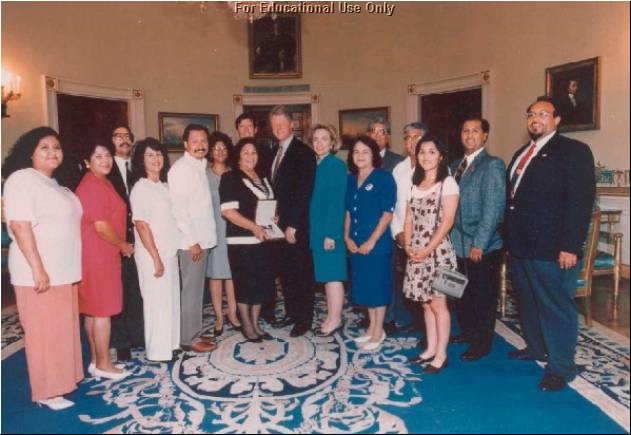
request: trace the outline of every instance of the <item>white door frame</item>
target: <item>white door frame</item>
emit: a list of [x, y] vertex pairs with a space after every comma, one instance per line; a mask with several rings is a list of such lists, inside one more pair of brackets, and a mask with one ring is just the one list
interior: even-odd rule
[[42, 75], [42, 83], [44, 87], [44, 108], [46, 116], [46, 121], [49, 126], [59, 131], [58, 109], [57, 98], [58, 93], [80, 96], [113, 100], [124, 100], [128, 105], [129, 126], [135, 136], [141, 138], [146, 136], [144, 109], [144, 91], [137, 89], [126, 89], [112, 88], [82, 83], [69, 79], [47, 75]]

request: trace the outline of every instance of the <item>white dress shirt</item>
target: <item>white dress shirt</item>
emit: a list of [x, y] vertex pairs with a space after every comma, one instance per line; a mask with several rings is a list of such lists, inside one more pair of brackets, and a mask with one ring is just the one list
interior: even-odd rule
[[206, 176], [207, 159], [198, 160], [187, 152], [174, 163], [168, 173], [168, 184], [174, 215], [180, 235], [178, 249], [186, 250], [198, 243], [202, 249], [208, 249], [214, 247], [217, 243], [216, 226], [214, 218], [212, 199]]
[[406, 159], [396, 165], [392, 173], [396, 183], [397, 189], [397, 197], [395, 209], [391, 223], [391, 229], [392, 237], [395, 238], [397, 234], [403, 232], [409, 194], [412, 186], [412, 178], [414, 171], [414, 167], [409, 156]]
[[[555, 129], [554, 131], [536, 141], [536, 146], [534, 151], [525, 165], [521, 173], [518, 177], [513, 188], [513, 191], [516, 191], [520, 183], [522, 178], [528, 167], [530, 163], [533, 159], [539, 152], [548, 142], [556, 132]], [[510, 175], [509, 180], [511, 180], [518, 165], [521, 159], [528, 151], [533, 142], [532, 140], [528, 146], [523, 151], [514, 161], [513, 165], [510, 169]]]

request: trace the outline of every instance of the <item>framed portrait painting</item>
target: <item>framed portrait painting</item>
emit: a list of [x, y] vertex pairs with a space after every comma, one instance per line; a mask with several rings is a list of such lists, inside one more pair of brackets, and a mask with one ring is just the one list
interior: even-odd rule
[[208, 130], [211, 133], [219, 129], [219, 116], [215, 114], [183, 113], [179, 113], [159, 112], [159, 138], [161, 142], [165, 144], [170, 152], [184, 152], [184, 147], [182, 137], [184, 131], [187, 125], [192, 124], [199, 124], [205, 126]]
[[558, 130], [562, 132], [599, 129], [600, 115], [599, 90], [599, 57], [593, 58], [552, 67], [546, 69], [546, 95], [555, 100], [561, 120]]
[[297, 78], [302, 77], [301, 52], [300, 17], [297, 13], [296, 14], [278, 15], [274, 18], [267, 16], [248, 24], [250, 78]]
[[374, 108], [348, 109], [339, 111], [339, 132], [342, 143], [341, 149], [350, 149], [353, 142], [358, 136], [366, 134], [369, 123], [374, 120], [381, 119], [389, 122], [389, 107], [376, 107]]

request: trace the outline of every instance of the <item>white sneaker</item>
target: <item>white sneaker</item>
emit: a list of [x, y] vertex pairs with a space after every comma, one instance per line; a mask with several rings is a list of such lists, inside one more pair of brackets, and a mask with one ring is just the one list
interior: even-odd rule
[[97, 368], [94, 368], [93, 375], [98, 381], [102, 378], [113, 380], [121, 380], [127, 377], [131, 374], [131, 372], [125, 371], [124, 371], [120, 373], [116, 373], [104, 371]]
[[[93, 377], [95, 377], [94, 370], [95, 372], [96, 367], [94, 363], [90, 363], [88, 367], [87, 368], [87, 372]], [[126, 365], [122, 364], [114, 364], [114, 367], [118, 369], [124, 369]]]
[[57, 396], [49, 399], [40, 400], [37, 402], [39, 406], [46, 406], [51, 409], [56, 411], [66, 409], [74, 406], [74, 402], [66, 399], [61, 396]]

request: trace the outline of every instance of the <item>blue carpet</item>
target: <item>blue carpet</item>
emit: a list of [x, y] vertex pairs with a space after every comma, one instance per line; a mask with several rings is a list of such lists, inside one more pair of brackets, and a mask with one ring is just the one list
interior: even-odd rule
[[[219, 348], [210, 355], [183, 354], [172, 364], [147, 363], [141, 351], [134, 351], [134, 360], [127, 365], [134, 375], [120, 382], [102, 381], [87, 378], [69, 398], [77, 403], [73, 408], [58, 412], [38, 407], [30, 402], [24, 351], [19, 350], [2, 361], [2, 432], [7, 433], [100, 433], [104, 432], [145, 433], [415, 433], [629, 433], [593, 402], [602, 397], [616, 408], [626, 409], [628, 427], [629, 353], [615, 343], [588, 337], [598, 343], [599, 361], [594, 365], [602, 367], [605, 354], [611, 359], [600, 378], [591, 383], [581, 378], [581, 394], [571, 387], [557, 393], [542, 393], [537, 389], [543, 370], [537, 363], [508, 360], [505, 354], [515, 348], [497, 334], [491, 356], [474, 363], [462, 363], [458, 358], [465, 345], [451, 345], [449, 350], [450, 366], [438, 375], [421, 375], [419, 368], [406, 364], [407, 357], [415, 354], [416, 337], [399, 335], [390, 336], [378, 354], [359, 353], [351, 339], [360, 332], [355, 326], [357, 315], [347, 309], [345, 331], [334, 338], [319, 339], [310, 335], [297, 339], [288, 338], [288, 329], [268, 331], [277, 339], [259, 345], [244, 342], [239, 333], [225, 331]], [[5, 339], [5, 329], [11, 328], [11, 320], [3, 315], [3, 347], [15, 345], [15, 340]], [[507, 338], [515, 326], [514, 319], [506, 319], [502, 326]], [[577, 353], [583, 364], [590, 353], [582, 349]], [[626, 374], [619, 383], [620, 373], [626, 366]]]

